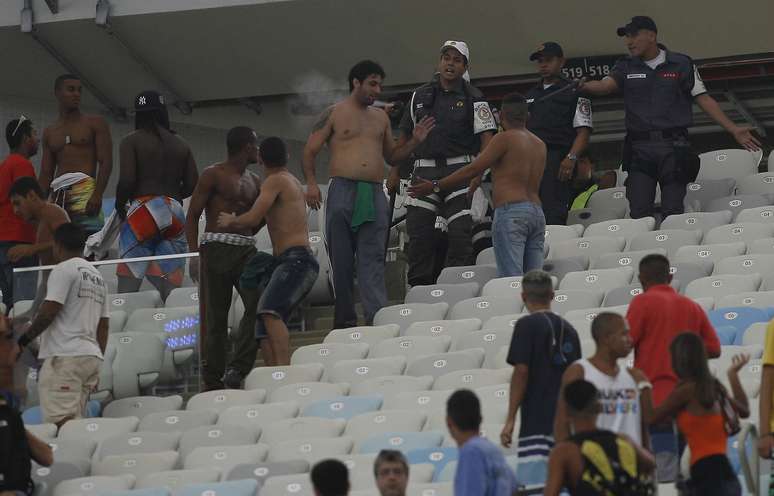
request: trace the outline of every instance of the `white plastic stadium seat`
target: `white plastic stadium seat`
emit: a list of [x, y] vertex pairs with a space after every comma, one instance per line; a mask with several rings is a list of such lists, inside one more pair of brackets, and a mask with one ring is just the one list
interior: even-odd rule
[[180, 440], [178, 450], [183, 459], [195, 449], [201, 447], [224, 446], [232, 446], [247, 445], [256, 443], [257, 437], [252, 430], [240, 426], [230, 425], [216, 425], [214, 426], [204, 426], [191, 429], [184, 432]]
[[267, 367], [259, 367], [252, 370], [245, 379], [245, 389], [264, 389], [269, 395], [274, 390], [285, 385], [303, 382], [315, 382], [320, 380], [324, 371], [323, 365], [318, 363], [312, 363], [289, 366]]
[[545, 233], [545, 243], [550, 244], [566, 240], [578, 238], [582, 236], [585, 227], [579, 224], [574, 225], [547, 225]]
[[114, 294], [109, 296], [110, 311], [123, 311], [130, 315], [135, 311], [141, 309], [151, 309], [163, 306], [163, 302], [159, 293], [157, 290], [149, 290], [130, 293], [124, 293]]
[[725, 258], [715, 263], [713, 274], [748, 274], [757, 273], [764, 277], [774, 274], [774, 254], [749, 254]]
[[366, 357], [369, 352], [369, 345], [365, 343], [354, 343], [350, 344], [340, 343], [325, 343], [302, 346], [296, 349], [291, 356], [291, 365], [297, 365], [307, 363], [320, 363], [324, 365], [327, 373], [332, 365], [341, 360], [356, 359], [361, 359]]
[[363, 439], [372, 435], [376, 434], [392, 432], [420, 432], [425, 423], [427, 416], [424, 412], [413, 410], [382, 410], [375, 412], [370, 412], [353, 417], [347, 424], [344, 434], [359, 439]]
[[481, 320], [476, 318], [467, 318], [456, 320], [442, 320], [419, 322], [414, 323], [405, 330], [404, 336], [437, 336], [448, 335], [453, 340], [458, 336], [481, 328]]
[[287, 441], [280, 441], [270, 446], [269, 453], [267, 460], [271, 462], [291, 460], [305, 460], [311, 465], [325, 458], [330, 458], [343, 455], [351, 454], [354, 443], [353, 438], [346, 436], [334, 438], [319, 438], [299, 439]]
[[432, 376], [421, 376], [417, 377], [401, 375], [396, 375], [392, 376], [385, 376], [367, 380], [353, 385], [350, 394], [353, 396], [358, 396], [374, 394], [379, 395], [385, 398], [403, 392], [426, 391], [432, 388], [434, 380]]
[[[335, 364], [332, 368], [328, 376], [329, 382], [336, 383], [346, 382], [352, 385], [371, 379], [378, 377], [387, 376], [401, 375], [406, 367], [406, 361], [405, 357], [400, 356], [396, 357], [367, 359], [359, 360], [343, 360]], [[415, 375], [426, 375], [424, 374], [412, 374]]]
[[258, 389], [247, 390], [227, 389], [223, 389], [199, 393], [190, 398], [186, 406], [186, 410], [213, 410], [219, 413], [228, 408], [234, 406], [254, 405], [255, 404], [263, 403], [266, 397], [266, 391]]
[[765, 309], [770, 307], [774, 307], [774, 291], [754, 291], [750, 292], [743, 292], [725, 296], [718, 299], [717, 304], [718, 308], [742, 306], [749, 306], [755, 308], [760, 308]]
[[182, 307], [187, 307], [199, 305], [199, 296], [198, 287], [182, 287], [173, 289], [168, 296], [164, 304], [165, 308]]
[[126, 474], [130, 474], [138, 478], [145, 476], [158, 471], [171, 470], [177, 465], [180, 456], [178, 452], [174, 451], [164, 451], [152, 453], [139, 453], [123, 455], [112, 455], [92, 463], [92, 475], [97, 475], [116, 476]]
[[266, 429], [262, 435], [260, 441], [270, 445], [278, 442], [297, 439], [320, 438], [333, 438], [341, 436], [347, 423], [342, 419], [330, 419], [315, 417], [299, 417], [295, 418], [277, 421], [271, 424], [270, 428]]
[[726, 274], [720, 274], [707, 277], [695, 280], [688, 285], [685, 290], [685, 295], [692, 298], [711, 297], [717, 299], [724, 296], [744, 292], [757, 291], [761, 283], [761, 277], [757, 274], [744, 275]]
[[135, 417], [126, 417], [122, 418], [94, 418], [76, 419], [66, 422], [59, 430], [58, 438], [65, 439], [90, 439], [97, 442], [110, 437], [136, 431], [139, 424], [139, 419]]
[[513, 334], [513, 326], [509, 329], [491, 330], [484, 330], [476, 331], [461, 337], [454, 343], [454, 350], [462, 350], [476, 348], [480, 348], [485, 350], [485, 360], [482, 366], [484, 368], [494, 368], [495, 360], [497, 354], [502, 347], [510, 345]]
[[572, 273], [568, 273], [560, 283], [560, 289], [565, 290], [573, 290], [595, 291], [603, 294], [610, 289], [628, 284], [631, 280], [634, 272], [631, 267], [620, 267], [622, 268], [591, 270]]
[[261, 443], [255, 444], [232, 446], [215, 446], [195, 447], [188, 456], [184, 459], [183, 466], [184, 469], [194, 469], [213, 468], [218, 470], [224, 474], [240, 464], [253, 463], [259, 463], [265, 460], [268, 452], [268, 445]]
[[133, 475], [126, 474], [118, 476], [95, 476], [79, 478], [63, 481], [56, 486], [53, 491], [53, 496], [64, 496], [77, 494], [83, 496], [93, 496], [112, 491], [123, 491], [131, 489], [134, 484], [136, 479]]
[[589, 261], [591, 257], [609, 253], [613, 253], [622, 251], [626, 244], [626, 239], [622, 237], [617, 237], [595, 236], [567, 240], [553, 243], [550, 248], [549, 255], [551, 259], [562, 259], [583, 256]]
[[734, 217], [730, 210], [722, 210], [713, 212], [699, 212], [671, 215], [661, 222], [660, 230], [698, 230], [705, 233], [714, 227], [730, 223]]
[[725, 210], [731, 211], [734, 218], [743, 210], [753, 208], [771, 205], [771, 201], [767, 198], [761, 195], [734, 195], [715, 199], [709, 202], [705, 209], [706, 211], [713, 212]]
[[[522, 284], [523, 276], [513, 276], [509, 277], [503, 277], [490, 280], [484, 287], [481, 292], [481, 296], [506, 296], [521, 300]], [[554, 288], [558, 285], [558, 278], [552, 277]]]
[[608, 215], [614, 218], [623, 218], [627, 211], [629, 206], [626, 195], [625, 186], [598, 190], [591, 194], [586, 207], [595, 212], [604, 212]]
[[[605, 292], [596, 290], [569, 289], [567, 290], [562, 289], [555, 292], [554, 298], [551, 306], [553, 312], [559, 315], [563, 315], [572, 310], [577, 310], [587, 308], [594, 308], [602, 305]], [[616, 287], [622, 286], [618, 284]]]
[[344, 329], [335, 329], [328, 333], [324, 339], [323, 343], [365, 343], [373, 345], [385, 339], [393, 338], [398, 336], [400, 332], [400, 327], [396, 324], [387, 324], [379, 326], [363, 326]]
[[768, 170], [770, 171], [746, 176], [737, 181], [737, 194], [769, 194], [774, 193], [774, 171]]
[[181, 408], [183, 403], [183, 396], [175, 395], [161, 397], [159, 396], [142, 396], [125, 398], [112, 401], [106, 405], [102, 413], [102, 417], [121, 417], [134, 416], [142, 420], [147, 415], [151, 413], [172, 410], [176, 410]]
[[400, 355], [406, 357], [407, 361], [418, 356], [448, 352], [453, 339], [449, 336], [440, 335], [436, 337], [430, 336], [405, 336], [383, 341], [373, 347], [369, 355], [370, 358], [379, 358], [392, 357]]
[[732, 178], [739, 180], [747, 176], [758, 173], [758, 166], [762, 157], [762, 151], [752, 152], [742, 149], [721, 149], [700, 154], [700, 167], [698, 179], [713, 179]]
[[638, 269], [640, 261], [646, 256], [652, 254], [660, 254], [666, 256], [667, 252], [662, 248], [652, 248], [647, 250], [631, 251], [627, 251], [619, 253], [610, 253], [592, 258], [590, 269], [603, 269], [625, 267], [631, 267], [635, 273]]
[[210, 468], [203, 468], [201, 469], [159, 471], [145, 476], [137, 480], [135, 487], [136, 489], [151, 488], [165, 488], [170, 491], [172, 491], [184, 485], [217, 482], [220, 478], [220, 471]]
[[121, 398], [139, 396], [143, 392], [158, 382], [163, 367], [166, 345], [161, 336], [155, 333], [135, 332], [122, 332], [108, 336], [108, 347], [112, 347], [116, 350], [112, 368], [113, 372], [113, 394], [115, 398]]
[[677, 229], [663, 229], [661, 230], [637, 234], [630, 239], [628, 249], [633, 251], [650, 250], [660, 248], [666, 250], [667, 257], [672, 257], [682, 245], [697, 245], [701, 243], [702, 237], [702, 232], [697, 230]]
[[765, 206], [759, 207], [745, 209], [739, 212], [736, 217], [735, 222], [747, 222], [770, 223], [774, 223], [774, 206]]
[[448, 317], [453, 320], [467, 318], [478, 318], [483, 321], [494, 316], [520, 313], [523, 307], [523, 302], [519, 299], [509, 296], [482, 296], [461, 301], [454, 306], [450, 311]]
[[479, 368], [482, 366], [485, 356], [484, 349], [476, 348], [461, 351], [432, 355], [417, 358], [408, 363], [405, 374], [415, 376], [425, 376], [429, 375], [437, 378], [440, 376], [456, 370], [463, 370]]
[[705, 234], [703, 241], [704, 244], [710, 244], [731, 243], [741, 241], [749, 245], [752, 241], [765, 238], [774, 237], [774, 224], [764, 224], [756, 222], [738, 223], [715, 227]]
[[652, 216], [638, 219], [619, 219], [608, 221], [599, 222], [588, 226], [584, 233], [584, 237], [593, 237], [597, 236], [618, 238], [622, 237], [628, 239], [637, 234], [654, 230], [655, 220]]
[[450, 372], [436, 378], [432, 388], [435, 390], [451, 390], [463, 387], [470, 389], [476, 389], [482, 387], [501, 384], [505, 384], [510, 382], [513, 371], [511, 367], [499, 369], [480, 369], [458, 370]]
[[342, 383], [334, 384], [326, 382], [301, 382], [303, 383], [290, 384], [274, 390], [269, 398], [272, 403], [280, 402], [285, 403], [293, 403], [302, 409], [309, 404], [318, 400], [336, 397], [347, 394], [349, 388], [348, 384]]
[[731, 178], [712, 180], [708, 179], [696, 181], [687, 185], [684, 203], [686, 211], [701, 211], [703, 206], [717, 198], [733, 195], [736, 181]]
[[94, 458], [98, 460], [107, 456], [170, 451], [176, 451], [179, 444], [180, 433], [142, 432], [131, 432], [112, 436], [102, 440], [99, 444], [98, 448], [94, 454]]
[[497, 277], [497, 268], [493, 265], [474, 265], [472, 266], [446, 267], [441, 272], [437, 281], [438, 284], [446, 284], [467, 283], [476, 282], [481, 288], [490, 280]]
[[746, 252], [746, 246], [744, 242], [697, 245], [686, 245], [678, 249], [672, 262], [694, 262], [702, 263], [706, 261], [712, 262], [713, 264], [724, 258], [741, 255]]
[[456, 284], [439, 284], [423, 286], [415, 286], [410, 289], [406, 295], [405, 299], [405, 303], [431, 303], [446, 302], [451, 308], [459, 301], [478, 296], [480, 288], [477, 283], [458, 283]]
[[482, 327], [483, 329], [502, 330], [500, 329], [513, 330], [515, 325], [520, 319], [529, 313], [524, 312], [517, 314], [511, 314], [493, 317], [487, 320]]
[[251, 430], [256, 436], [260, 436], [264, 430], [273, 422], [290, 418], [295, 418], [299, 412], [299, 404], [295, 402], [285, 402], [280, 401], [267, 404], [236, 406], [233, 406], [221, 412], [218, 417], [217, 425], [236, 425]]
[[213, 425], [217, 421], [218, 414], [213, 410], [187, 411], [185, 410], [174, 410], [170, 411], [149, 413], [141, 420], [138, 430], [142, 432], [183, 432], [197, 427]]
[[374, 317], [374, 325], [397, 324], [403, 331], [415, 322], [444, 319], [448, 310], [449, 305], [443, 302], [438, 303], [421, 303], [394, 305], [381, 308]]

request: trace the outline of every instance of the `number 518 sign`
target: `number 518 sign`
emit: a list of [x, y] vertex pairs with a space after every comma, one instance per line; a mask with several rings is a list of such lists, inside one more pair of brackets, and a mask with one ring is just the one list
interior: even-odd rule
[[599, 56], [572, 58], [566, 60], [565, 65], [562, 70], [562, 76], [568, 79], [579, 79], [585, 77], [592, 79], [600, 79], [610, 74], [616, 62], [624, 56], [621, 55], [613, 55], [609, 56]]

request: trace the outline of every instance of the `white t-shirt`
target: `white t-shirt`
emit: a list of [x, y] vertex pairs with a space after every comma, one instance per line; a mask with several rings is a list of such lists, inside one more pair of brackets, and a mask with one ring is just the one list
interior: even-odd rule
[[[706, 88], [698, 72], [697, 68], [694, 63], [693, 67], [694, 75], [694, 84], [691, 90], [691, 95], [695, 97], [707, 92]], [[645, 64], [653, 70], [666, 61], [666, 51], [660, 48], [659, 54], [653, 59], [644, 61]]]
[[107, 288], [99, 272], [86, 260], [76, 257], [62, 262], [55, 266], [48, 278], [46, 300], [63, 304], [62, 308], [52, 323], [41, 336], [41, 344], [38, 357], [42, 359], [55, 356], [94, 356], [103, 357], [96, 338], [98, 322], [102, 318], [109, 318], [109, 312]]
[[599, 399], [602, 410], [598, 416], [597, 425], [600, 428], [626, 434], [642, 446], [641, 419], [641, 409], [639, 393], [636, 382], [628, 369], [620, 366], [618, 376], [612, 377], [600, 371], [587, 359], [582, 359], [575, 363], [582, 365], [585, 380], [595, 385], [599, 392]]

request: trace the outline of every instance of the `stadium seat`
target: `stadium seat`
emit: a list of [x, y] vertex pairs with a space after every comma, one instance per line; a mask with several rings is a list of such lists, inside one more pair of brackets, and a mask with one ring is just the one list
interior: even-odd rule
[[618, 313], [625, 317], [626, 313], [626, 305], [616, 306], [592, 308], [571, 311], [564, 314], [564, 318], [574, 327], [578, 334], [579, 340], [592, 339], [591, 332], [591, 324], [595, 318], [599, 313], [606, 312]]
[[746, 244], [740, 241], [735, 243], [711, 244], [695, 245], [688, 245], [680, 247], [671, 261], [673, 264], [679, 262], [687, 262], [700, 263], [707, 261], [714, 263], [724, 258], [741, 255], [745, 253], [746, 249]]
[[761, 283], [761, 277], [756, 274], [743, 275], [725, 274], [720, 275], [715, 275], [697, 279], [688, 284], [685, 289], [685, 295], [692, 298], [711, 297], [716, 299], [728, 295], [742, 292], [753, 291], [757, 291]]
[[270, 446], [267, 462], [276, 462], [294, 460], [303, 460], [312, 465], [324, 458], [329, 458], [342, 455], [347, 455], [351, 453], [353, 448], [354, 442], [353, 438], [346, 436], [332, 438], [317, 438], [299, 439], [287, 441], [280, 441]]
[[381, 342], [374, 346], [369, 355], [369, 358], [384, 358], [398, 356], [404, 356], [407, 361], [419, 356], [437, 353], [443, 353], [448, 352], [452, 342], [452, 337], [441, 334], [436, 336], [406, 336], [389, 339]]
[[355, 452], [363, 454], [372, 453], [377, 453], [384, 449], [398, 450], [406, 453], [414, 450], [440, 447], [443, 440], [443, 433], [436, 431], [428, 432], [387, 432], [370, 435], [360, 440], [356, 443]]
[[324, 338], [323, 343], [365, 343], [371, 346], [385, 339], [393, 338], [398, 336], [401, 329], [397, 324], [387, 324], [380, 326], [367, 326], [355, 327], [344, 329], [338, 329], [330, 331]]
[[734, 326], [728, 325], [715, 325], [714, 328], [721, 346], [733, 345], [737, 337], [738, 330]]
[[[317, 278], [312, 288], [306, 298], [307, 303], [314, 305], [326, 305], [330, 304], [334, 301], [332, 289], [330, 260], [327, 252], [327, 248], [324, 242], [324, 237], [321, 232], [313, 231], [309, 231], [309, 243], [320, 266]], [[324, 215], [321, 208], [317, 215]], [[268, 248], [271, 249], [271, 244]]]
[[340, 360], [358, 359], [367, 358], [369, 351], [369, 345], [365, 343], [353, 343], [349, 344], [341, 343], [324, 343], [301, 346], [294, 351], [291, 357], [291, 365], [298, 365], [308, 363], [321, 363], [325, 368], [325, 372], [323, 375], [323, 381], [331, 367]]
[[607, 290], [626, 285], [632, 280], [633, 270], [631, 267], [620, 267], [622, 268], [582, 271], [568, 274], [560, 282], [560, 289], [565, 290], [572, 290], [593, 291], [604, 294]]
[[439, 284], [423, 286], [413, 286], [406, 295], [405, 299], [405, 303], [431, 303], [446, 302], [451, 308], [459, 301], [478, 296], [480, 287], [477, 283], [459, 283], [455, 284]]
[[774, 253], [774, 238], [765, 238], [756, 240], [750, 243], [747, 253], [752, 254], [770, 254]]
[[620, 210], [594, 210], [590, 208], [584, 208], [580, 209], [575, 209], [568, 212], [567, 221], [567, 225], [580, 225], [584, 228], [595, 223], [621, 218]]
[[581, 255], [583, 256], [570, 257], [566, 258], [546, 259], [543, 265], [543, 270], [549, 273], [554, 278], [561, 280], [567, 273], [577, 271], [587, 270], [588, 268], [589, 260], [587, 255]]
[[303, 460], [290, 460], [279, 462], [266, 462], [250, 464], [241, 464], [234, 467], [225, 475], [227, 480], [236, 480], [252, 478], [258, 481], [261, 487], [269, 477], [298, 474], [304, 474], [308, 472], [310, 468], [309, 463]]
[[604, 293], [596, 290], [569, 289], [567, 290], [560, 290], [556, 291], [551, 306], [553, 312], [559, 315], [564, 315], [569, 311], [582, 309], [599, 307], [603, 303]]
[[109, 312], [109, 325], [108, 332], [113, 333], [122, 332], [128, 319], [127, 311], [119, 310], [115, 310]]
[[230, 407], [220, 412], [217, 421], [217, 425], [233, 425], [242, 427], [251, 430], [256, 436], [260, 436], [263, 430], [270, 424], [275, 421], [291, 418], [295, 418], [299, 412], [299, 406], [297, 402], [291, 401], [285, 402], [280, 401], [266, 404], [235, 406]]
[[346, 421], [342, 419], [330, 419], [314, 417], [297, 417], [299, 418], [287, 419], [274, 422], [263, 432], [260, 442], [271, 445], [281, 441], [314, 438], [331, 438], [341, 436], [346, 425]]
[[679, 283], [679, 291], [683, 292], [685, 287], [691, 282], [696, 279], [710, 275], [713, 269], [713, 262], [709, 260], [697, 260], [693, 262], [677, 262], [671, 259], [670, 268], [670, 273], [675, 281], [676, 279]]
[[97, 476], [83, 477], [60, 481], [53, 490], [53, 496], [66, 496], [70, 495], [95, 496], [106, 492], [115, 491], [123, 491], [131, 489], [135, 482], [136, 478], [132, 475], [123, 475], [119, 476]]
[[588, 261], [593, 257], [608, 253], [616, 253], [622, 251], [626, 244], [626, 239], [622, 237], [611, 237], [601, 236], [589, 237], [585, 237], [556, 242], [552, 244], [549, 252], [549, 256], [551, 260], [573, 258], [581, 256], [585, 256]]
[[353, 417], [362, 414], [379, 410], [382, 406], [383, 400], [382, 396], [371, 395], [373, 396], [343, 396], [315, 401], [306, 405], [301, 412], [301, 416], [310, 417], [316, 417], [348, 420]]
[[373, 466], [376, 458], [376, 454], [373, 453], [369, 454], [353, 454], [336, 456], [335, 458], [345, 464], [349, 470], [350, 488], [350, 495], [355, 491], [366, 491], [370, 489], [375, 489], [375, 482]]
[[418, 484], [410, 483], [407, 488], [406, 496], [453, 496], [454, 494], [453, 483], [440, 483]]
[[229, 389], [223, 389], [199, 393], [190, 398], [186, 406], [186, 410], [213, 410], [219, 413], [230, 407], [235, 406], [253, 405], [263, 403], [266, 397], [266, 391], [258, 389], [245, 390]]
[[769, 323], [765, 322], [761, 322], [752, 324], [741, 333], [741, 341], [737, 340], [736, 344], [739, 344], [743, 346], [765, 346], [766, 335]]
[[736, 182], [733, 178], [698, 180], [687, 185], [684, 201], [685, 210], [689, 212], [699, 212], [703, 210], [703, 206], [708, 204], [712, 199], [733, 195]]
[[432, 464], [434, 467], [435, 479], [437, 480], [444, 468], [448, 464], [456, 461], [460, 455], [457, 447], [438, 447], [440, 448], [421, 449], [413, 450], [406, 453], [406, 458], [410, 465], [421, 464]]
[[112, 436], [101, 441], [94, 455], [95, 460], [99, 460], [107, 456], [120, 455], [128, 455], [142, 453], [147, 453], [176, 451], [179, 445], [180, 433], [140, 432], [133, 432]]
[[771, 205], [771, 201], [767, 198], [761, 195], [734, 195], [715, 199], [709, 202], [705, 208], [706, 211], [713, 212], [727, 210], [731, 212], [733, 218], [736, 218], [741, 211], [747, 209]]
[[166, 347], [162, 337], [155, 333], [133, 332], [122, 332], [108, 336], [108, 346], [115, 348], [116, 352], [112, 367], [113, 372], [112, 376], [113, 382], [112, 386], [113, 396], [118, 399], [138, 396], [158, 382], [162, 369]]
[[392, 396], [401, 392], [422, 391], [426, 391], [432, 388], [434, 380], [432, 376], [422, 376], [416, 377], [401, 375], [394, 375], [390, 376], [385, 376], [369, 379], [353, 385], [349, 395], [362, 395], [377, 394], [385, 398]]
[[462, 387], [470, 389], [475, 389], [487, 386], [510, 383], [513, 370], [509, 368], [501, 369], [480, 369], [458, 370], [450, 372], [436, 378], [433, 386], [433, 390], [453, 390]]
[[[30, 431], [34, 435], [39, 438], [45, 439], [46, 438], [50, 439], [57, 437], [57, 425], [50, 423], [39, 424], [25, 425], [26, 430]], [[82, 437], [77, 439], [84, 439]]]
[[151, 413], [172, 410], [177, 410], [181, 408], [183, 403], [183, 398], [179, 395], [173, 395], [169, 396], [142, 396], [123, 398], [112, 401], [105, 406], [102, 416], [115, 418], [120, 417], [135, 416], [141, 420], [147, 415]]
[[216, 421], [218, 416], [217, 412], [210, 410], [193, 411], [179, 410], [148, 413], [140, 422], [138, 429], [141, 432], [183, 432], [197, 427], [213, 425]]
[[297, 474], [293, 475], [276, 476], [268, 478], [260, 491], [260, 496], [314, 496], [311, 480], [307, 474]]
[[456, 370], [464, 370], [480, 368], [485, 358], [485, 353], [483, 349], [472, 349], [426, 356], [417, 358], [411, 361], [406, 368], [406, 375], [417, 376], [425, 376], [429, 375], [435, 378]]
[[457, 460], [454, 460], [447, 463], [440, 471], [436, 472], [436, 475], [433, 482], [453, 482], [456, 475], [457, 466], [458, 464]]
[[623, 218], [629, 208], [629, 204], [626, 195], [626, 191], [625, 186], [598, 190], [591, 195], [587, 203], [586, 207], [595, 213], [600, 212], [607, 216], [615, 216], [613, 218]]
[[509, 346], [513, 335], [513, 327], [509, 328], [496, 330], [492, 329], [476, 331], [470, 333], [457, 339], [453, 346], [453, 351], [477, 348], [485, 349], [485, 359], [482, 368], [494, 368], [496, 355], [503, 346]]
[[415, 410], [383, 410], [376, 412], [369, 412], [352, 417], [347, 423], [344, 434], [358, 439], [362, 439], [375, 434], [390, 432], [417, 432], [421, 431], [427, 418], [425, 412]]
[[[506, 296], [521, 300], [522, 284], [523, 276], [511, 276], [492, 279], [485, 285], [481, 292], [481, 296], [487, 297], [490, 296]], [[554, 284], [554, 289], [558, 284], [558, 278], [552, 277]]]
[[731, 178], [738, 180], [758, 172], [758, 167], [762, 154], [757, 152], [751, 152], [741, 149], [722, 149], [699, 154], [700, 164], [698, 179], [716, 179]]
[[745, 176], [738, 181], [736, 191], [739, 194], [770, 194], [774, 193], [774, 171], [769, 171]]
[[774, 273], [774, 253], [772, 254], [751, 254], [725, 258], [716, 262], [714, 267], [713, 274], [748, 274], [757, 273], [764, 277]]
[[233, 425], [214, 425], [197, 427], [184, 431], [180, 439], [178, 450], [183, 459], [196, 448], [201, 447], [224, 446], [236, 446], [253, 444], [257, 442], [257, 437], [254, 431], [244, 427]]
[[264, 389], [270, 396], [272, 391], [286, 385], [302, 382], [315, 382], [321, 380], [324, 370], [323, 364], [318, 363], [312, 363], [289, 366], [267, 367], [259, 367], [252, 370], [245, 379], [245, 389]]
[[495, 265], [496, 263], [495, 255], [493, 247], [488, 247], [478, 253], [476, 257], [476, 265]]
[[660, 228], [662, 230], [699, 230], [703, 234], [715, 227], [731, 223], [734, 216], [729, 209], [713, 212], [697, 212], [671, 215], [662, 221]]
[[638, 219], [623, 219], [623, 218], [605, 221], [589, 225], [584, 232], [584, 237], [599, 237], [626, 238], [627, 240], [637, 234], [654, 230], [656, 220], [652, 217], [645, 217]]
[[715, 297], [694, 297], [696, 298], [691, 298], [694, 302], [698, 304], [706, 313], [714, 309], [715, 305]]
[[290, 402], [295, 403], [301, 410], [309, 404], [321, 400], [346, 395], [348, 391], [348, 384], [343, 383], [315, 382], [301, 382], [303, 383], [290, 384], [277, 389], [273, 391], [269, 398], [270, 403], [281, 402], [287, 403]]
[[[51, 448], [53, 452], [55, 462], [67, 462], [75, 464], [81, 467], [81, 462], [86, 461], [86, 466], [84, 466], [84, 475], [87, 475], [88, 463], [92, 458], [97, 446], [97, 441], [88, 438], [74, 439], [42, 438]], [[29, 430], [31, 426], [24, 426]]]
[[196, 306], [199, 305], [199, 294], [198, 287], [180, 287], [172, 290], [163, 305], [167, 308]]
[[[109, 399], [116, 399], [113, 393], [113, 366], [117, 354], [117, 350], [115, 345], [115, 341], [111, 342], [108, 338], [108, 345], [103, 355], [103, 360], [100, 366], [99, 371], [98, 383], [94, 391], [89, 396], [90, 400], [96, 400], [101, 402], [105, 402]], [[32, 400], [33, 396], [37, 394], [37, 387], [35, 387], [37, 375], [31, 385], [29, 381], [27, 386], [28, 392], [28, 402]]]
[[747, 328], [751, 325], [757, 323], [768, 322], [772, 317], [772, 310], [768, 309], [766, 310], [749, 307], [722, 307], [708, 312], [708, 317], [713, 326], [732, 326], [736, 331], [736, 338], [735, 342], [729, 344], [741, 345], [742, 336]]
[[770, 307], [774, 307], [774, 291], [753, 291], [751, 292], [743, 292], [725, 296], [718, 299], [717, 304], [718, 308], [729, 307], [744, 307], [749, 306], [755, 308], [760, 308], [765, 309]]
[[222, 474], [228, 473], [233, 468], [241, 464], [260, 463], [266, 459], [268, 452], [268, 445], [261, 443], [256, 444], [248, 444], [233, 446], [215, 446], [195, 447], [188, 456], [184, 458], [183, 469], [194, 469], [213, 468], [218, 470]]
[[109, 306], [111, 311], [124, 311], [127, 315], [131, 315], [134, 311], [142, 309], [149, 310], [163, 306], [163, 302], [161, 298], [160, 293], [156, 290], [149, 290], [134, 292], [113, 294], [109, 296]]
[[30, 473], [31, 477], [35, 484], [34, 496], [50, 496], [58, 484], [63, 481], [85, 477], [87, 472], [81, 467], [76, 464], [66, 461], [56, 460], [51, 466], [45, 467], [34, 464]]
[[476, 318], [455, 320], [441, 320], [418, 322], [414, 323], [407, 328], [404, 333], [405, 336], [440, 336], [447, 335], [453, 340], [458, 336], [481, 328], [481, 320]]
[[135, 417], [125, 417], [123, 418], [99, 418], [77, 419], [71, 420], [62, 425], [58, 434], [58, 439], [90, 439], [98, 442], [111, 437], [136, 431], [140, 420]]
[[774, 222], [774, 207], [770, 206], [764, 206], [753, 208], [745, 209], [739, 212], [735, 218], [735, 222], [742, 223], [753, 222], [769, 224]]
[[764, 224], [755, 222], [749, 223], [738, 223], [715, 227], [706, 233], [704, 237], [703, 243], [708, 244], [731, 243], [741, 241], [748, 244], [755, 240], [772, 237], [774, 236], [774, 224]]
[[345, 382], [353, 385], [375, 377], [388, 376], [401, 375], [406, 367], [406, 358], [401, 356], [399, 357], [378, 358], [358, 360], [343, 360], [335, 364], [331, 370], [328, 378], [328, 382], [337, 383]]
[[635, 284], [630, 284], [626, 286], [619, 287], [609, 290], [605, 295], [602, 306], [605, 307], [610, 307], [624, 305], [628, 305], [634, 297], [640, 294], [643, 292], [641, 284], [637, 283]]
[[579, 224], [571, 225], [547, 225], [545, 232], [545, 243], [550, 245], [552, 243], [578, 238], [582, 236], [585, 227]]
[[466, 318], [477, 318], [483, 321], [495, 316], [519, 313], [523, 307], [523, 302], [511, 296], [482, 296], [461, 301], [451, 308], [448, 315], [449, 319], [456, 320]]
[[[508, 411], [510, 384], [501, 384], [499, 385], [486, 386], [475, 389], [476, 394], [479, 398], [481, 404], [482, 420], [484, 424], [497, 424], [501, 425], [505, 423]], [[495, 437], [499, 436], [499, 430]]]
[[529, 313], [518, 313], [492, 317], [486, 321], [482, 328], [496, 330], [504, 329], [513, 330], [514, 326], [520, 319]]
[[126, 474], [130, 474], [138, 478], [145, 476], [158, 471], [171, 470], [177, 465], [180, 456], [178, 452], [174, 451], [162, 451], [164, 452], [141, 453], [137, 453], [122, 455], [112, 455], [93, 461], [91, 475], [97, 475], [114, 476]]
[[211, 468], [202, 468], [200, 469], [158, 471], [154, 473], [144, 476], [137, 480], [135, 487], [136, 489], [151, 488], [164, 488], [170, 491], [173, 491], [185, 485], [217, 482], [220, 478], [220, 473], [217, 469]]
[[431, 391], [400, 392], [385, 398], [384, 409], [391, 410], [415, 410], [425, 412], [429, 412], [446, 407], [446, 402], [453, 391], [451, 390], [435, 390]]
[[488, 281], [498, 276], [496, 265], [475, 265], [471, 266], [446, 267], [442, 269], [436, 284], [477, 283], [479, 287], [483, 287]]
[[661, 248], [652, 248], [647, 250], [633, 251], [628, 251], [617, 253], [611, 253], [598, 256], [591, 258], [590, 269], [607, 269], [623, 267], [631, 267], [636, 272], [638, 271], [639, 263], [646, 255], [655, 254], [667, 255], [666, 249]]
[[697, 245], [701, 243], [702, 236], [702, 232], [697, 230], [677, 229], [663, 229], [659, 230], [636, 234], [629, 241], [628, 250], [637, 251], [660, 249], [665, 250], [667, 256], [672, 257], [682, 245]]
[[374, 317], [374, 325], [395, 324], [400, 326], [401, 330], [405, 330], [413, 323], [422, 321], [439, 320], [445, 318], [449, 305], [443, 302], [438, 303], [421, 303], [394, 305], [381, 308]]
[[258, 484], [256, 480], [250, 479], [188, 485], [176, 490], [174, 496], [255, 496], [258, 489]]

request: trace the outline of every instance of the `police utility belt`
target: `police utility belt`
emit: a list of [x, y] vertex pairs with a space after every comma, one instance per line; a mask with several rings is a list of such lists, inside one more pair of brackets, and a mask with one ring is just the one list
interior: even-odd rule
[[461, 155], [456, 157], [433, 159], [419, 159], [415, 160], [414, 165], [415, 168], [430, 167], [444, 167], [461, 164], [467, 164], [473, 161], [474, 157], [473, 155]]
[[670, 141], [687, 137], [687, 130], [682, 128], [674, 128], [670, 129], [649, 131], [627, 131], [627, 138], [634, 142], [651, 141]]

